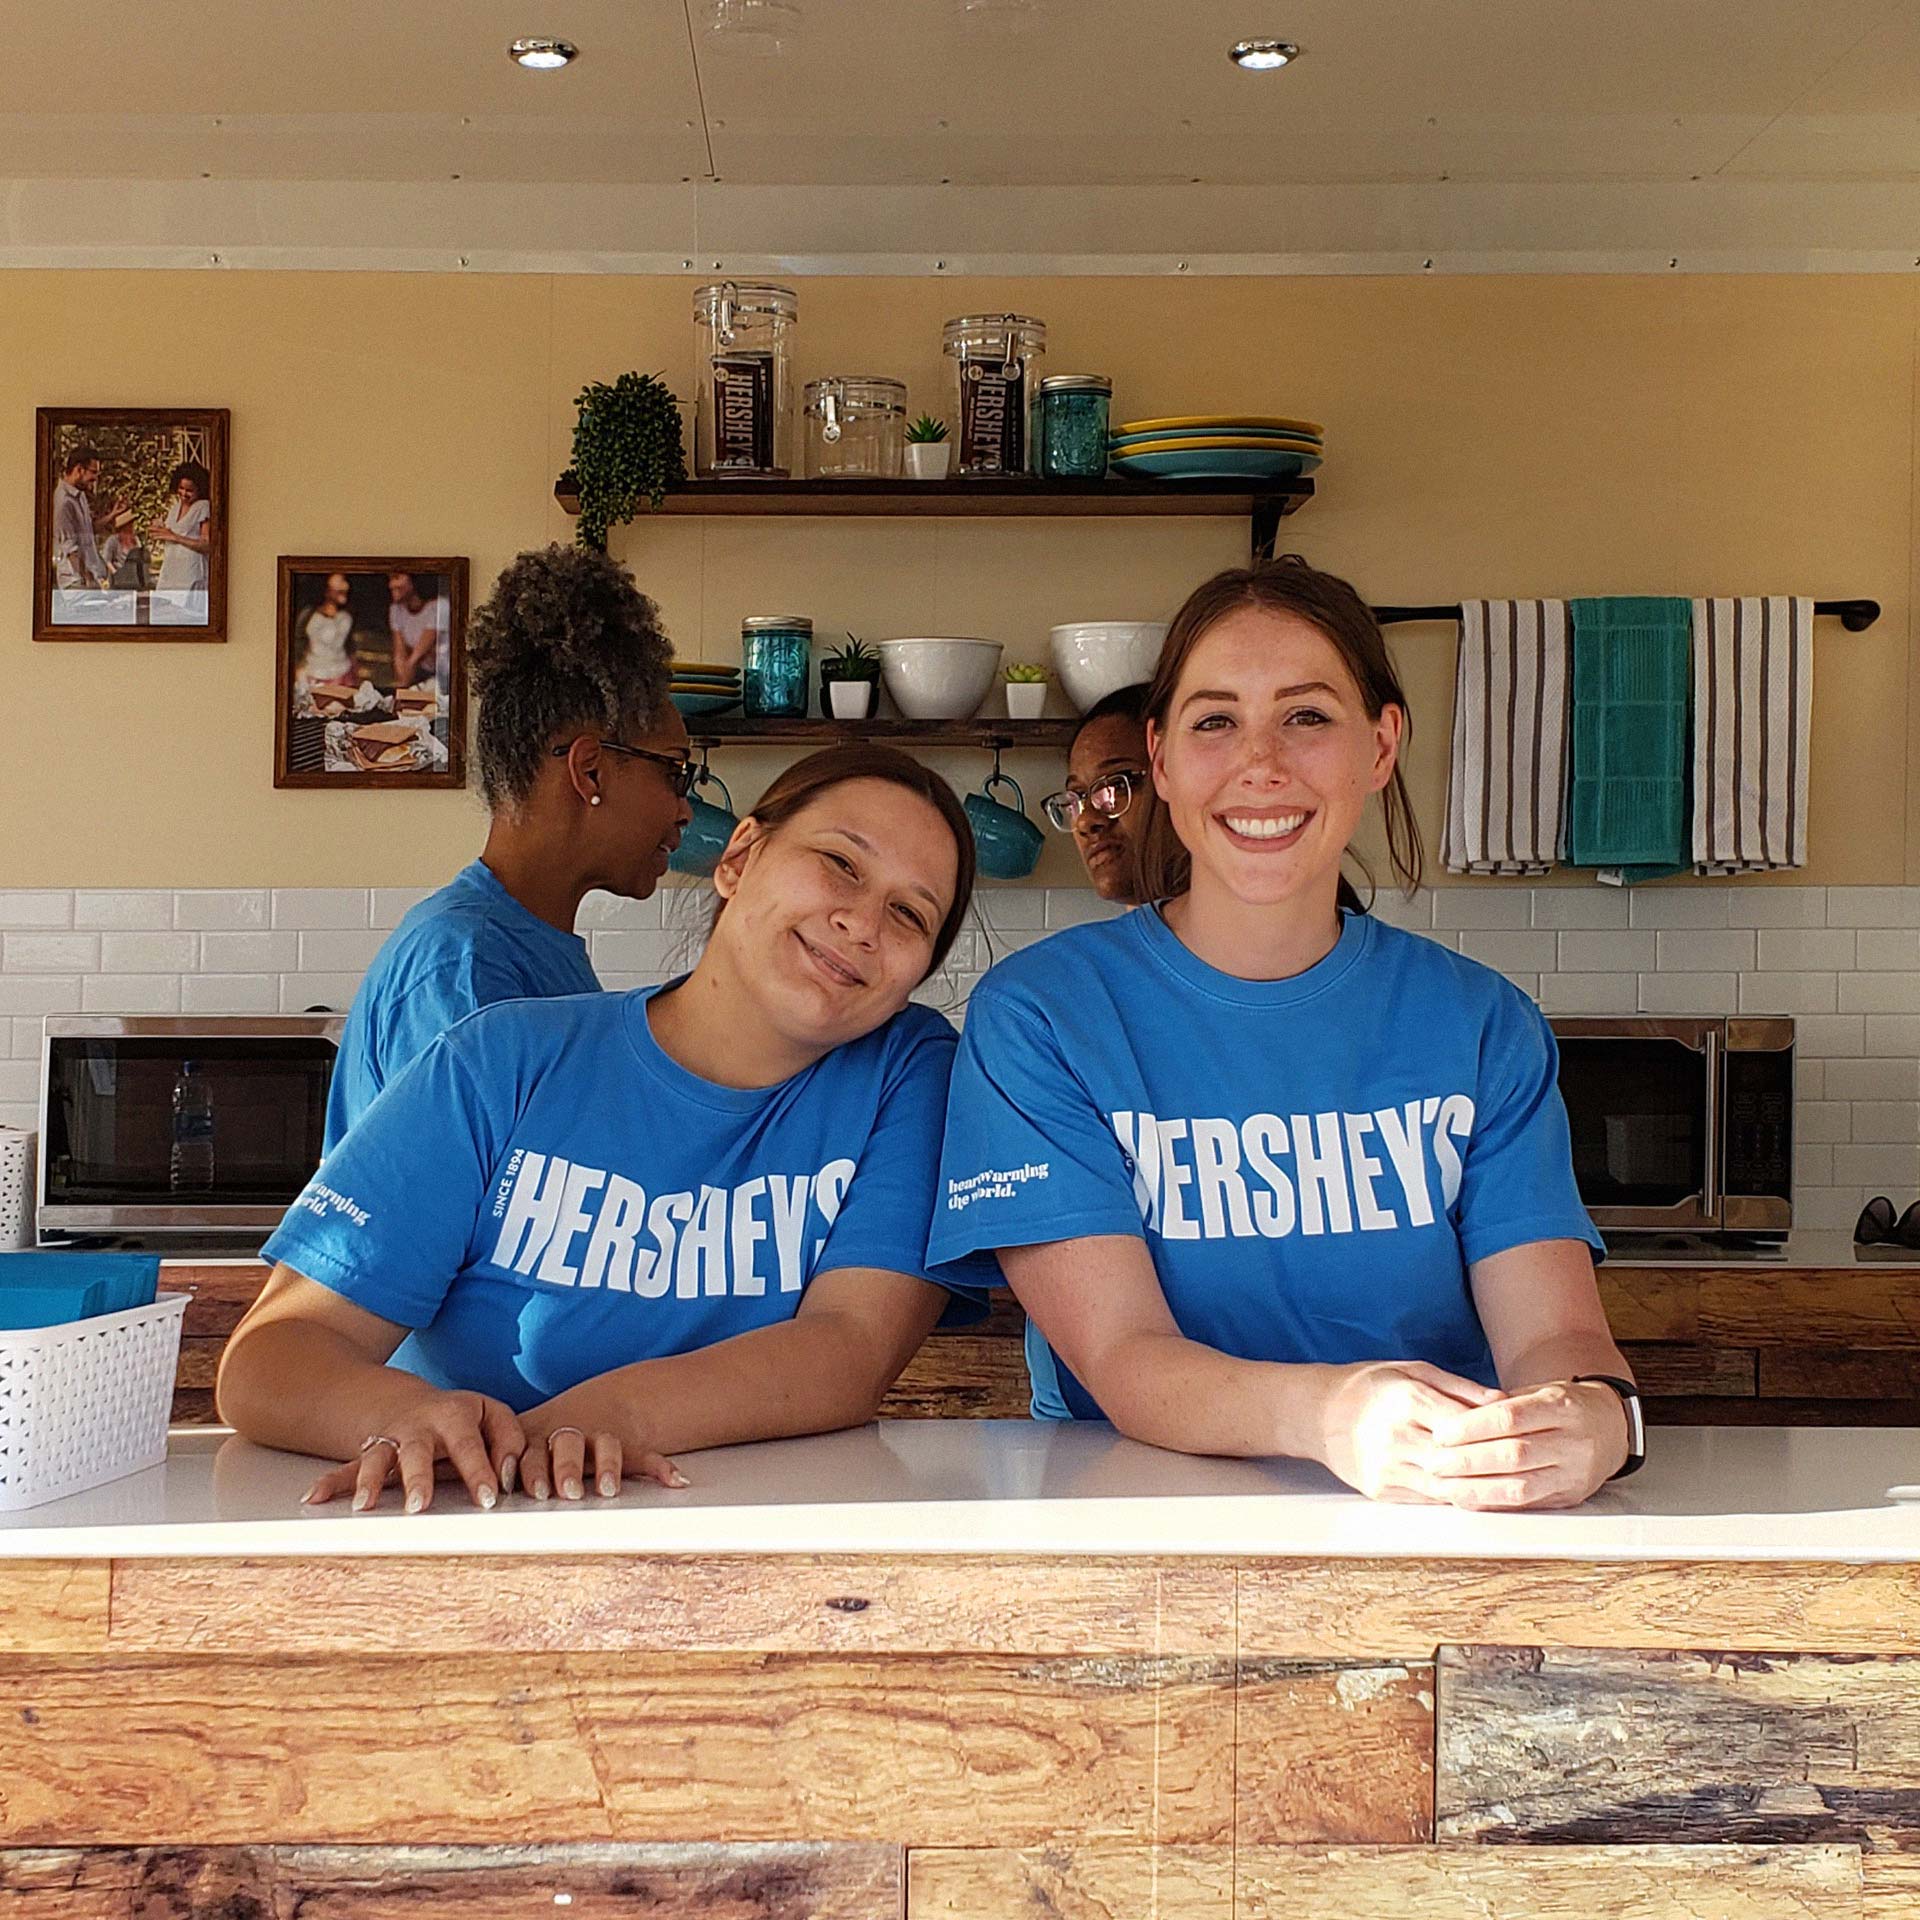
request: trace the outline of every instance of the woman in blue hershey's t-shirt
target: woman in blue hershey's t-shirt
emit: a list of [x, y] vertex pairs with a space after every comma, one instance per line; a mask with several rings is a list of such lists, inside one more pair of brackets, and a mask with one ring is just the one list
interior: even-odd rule
[[327, 1157], [264, 1251], [275, 1272], [225, 1351], [217, 1389], [222, 1416], [257, 1442], [344, 1460], [308, 1496], [370, 1504], [397, 1471], [409, 1509], [425, 1506], [440, 1462], [486, 1507], [518, 1480], [537, 1496], [616, 1492], [624, 1474], [680, 1483], [672, 1452], [863, 1423], [945, 1308], [980, 1309], [927, 1277], [926, 1242], [955, 1033], [946, 1020], [908, 997], [946, 956], [970, 900], [975, 860], [966, 818], [946, 783], [895, 749], [864, 745], [818, 752], [784, 772], [736, 831], [713, 878], [720, 902], [706, 950], [690, 975], [657, 989], [511, 1002], [478, 1010], [426, 1046]]
[[1392, 863], [1411, 891], [1421, 847], [1397, 763], [1407, 712], [1377, 621], [1348, 584], [1292, 561], [1211, 579], [1191, 596], [1170, 629], [1145, 708], [1157, 807], [1141, 851], [1141, 906], [1121, 919], [1062, 932], [1001, 962], [973, 993], [953, 1082], [930, 1256], [936, 1263], [992, 1249], [1026, 1309], [1036, 1415], [1109, 1419], [1131, 1437], [1195, 1453], [1309, 1457], [1369, 1495], [1483, 1508], [1579, 1503], [1628, 1460], [1625, 1398], [1598, 1378], [1628, 1375], [1597, 1298], [1592, 1251], [1601, 1248], [1576, 1191], [1552, 1034], [1531, 1000], [1490, 969], [1363, 913], [1340, 868], [1370, 796], [1383, 795]]
[[690, 813], [683, 789], [686, 727], [667, 697], [672, 656], [655, 607], [618, 563], [592, 550], [551, 546], [519, 554], [475, 612], [466, 640], [479, 705], [475, 747], [492, 823], [482, 855], [411, 911], [379, 951], [354, 997], [330, 1089], [324, 1145], [330, 1151], [386, 1084], [435, 1036], [468, 1013], [501, 1000], [598, 992], [600, 984], [574, 926], [581, 900], [596, 888], [637, 900], [653, 894]]

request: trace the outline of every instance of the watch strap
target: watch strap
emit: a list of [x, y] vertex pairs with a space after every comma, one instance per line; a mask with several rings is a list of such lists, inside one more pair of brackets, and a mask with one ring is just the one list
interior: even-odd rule
[[1613, 1390], [1621, 1401], [1628, 1427], [1628, 1449], [1626, 1459], [1609, 1479], [1620, 1479], [1637, 1471], [1645, 1464], [1645, 1425], [1640, 1393], [1634, 1383], [1620, 1377], [1600, 1374], [1574, 1376], [1574, 1384], [1601, 1384]]

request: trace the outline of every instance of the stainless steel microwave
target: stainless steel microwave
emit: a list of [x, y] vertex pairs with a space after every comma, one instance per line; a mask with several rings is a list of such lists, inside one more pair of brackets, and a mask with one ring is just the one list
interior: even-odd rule
[[1670, 1231], [1779, 1240], [1792, 1222], [1794, 1026], [1790, 1018], [1621, 1016], [1552, 1017], [1560, 1055], [1559, 1083], [1568, 1114], [1575, 1171], [1582, 1198], [1601, 1232]]
[[298, 1194], [320, 1161], [329, 1086], [345, 1018], [337, 1013], [232, 1016], [56, 1015], [46, 1018], [42, 1056], [36, 1236], [45, 1244], [96, 1233], [186, 1236], [271, 1230]]

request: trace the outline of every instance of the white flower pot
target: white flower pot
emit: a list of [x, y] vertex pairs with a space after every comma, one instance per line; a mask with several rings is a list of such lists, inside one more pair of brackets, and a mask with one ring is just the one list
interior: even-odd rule
[[839, 720], [859, 720], [869, 717], [875, 691], [875, 682], [864, 680], [834, 680], [826, 683], [832, 717]]
[[905, 448], [908, 475], [917, 480], [943, 480], [948, 474], [952, 448], [950, 441], [927, 443], [908, 443]]
[[1037, 720], [1042, 716], [1047, 694], [1047, 682], [1014, 682], [1008, 681], [1005, 686], [1007, 709], [1010, 718], [1022, 720]]

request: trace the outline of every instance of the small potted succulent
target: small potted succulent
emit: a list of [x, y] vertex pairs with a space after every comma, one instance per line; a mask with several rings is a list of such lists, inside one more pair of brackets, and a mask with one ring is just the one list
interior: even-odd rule
[[917, 480], [939, 480], [947, 477], [951, 453], [945, 421], [923, 413], [907, 427], [905, 452], [909, 476]]
[[881, 673], [881, 661], [878, 653], [849, 633], [846, 645], [824, 656], [820, 668], [822, 714], [841, 720], [857, 720], [871, 717]]
[[1037, 663], [1016, 662], [1005, 668], [1005, 691], [1009, 717], [1024, 720], [1037, 720], [1042, 716], [1049, 679], [1048, 669]]

